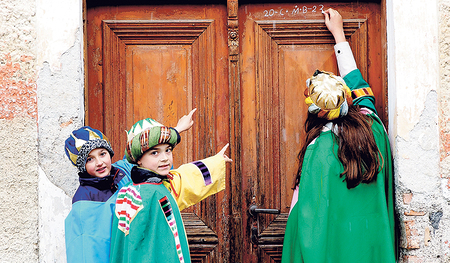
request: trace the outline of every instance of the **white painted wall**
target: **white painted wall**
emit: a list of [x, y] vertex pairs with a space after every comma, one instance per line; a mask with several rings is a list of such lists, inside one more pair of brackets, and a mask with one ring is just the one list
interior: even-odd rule
[[38, 50], [37, 63], [39, 75], [37, 80], [38, 92], [38, 122], [39, 144], [39, 204], [40, 208], [39, 219], [39, 262], [66, 262], [64, 235], [64, 220], [71, 208], [71, 198], [78, 185], [77, 171], [68, 160], [64, 153], [64, 142], [72, 130], [81, 127], [84, 123], [84, 70], [83, 51], [82, 0], [36, 0], [36, 27], [37, 35], [36, 46]]
[[47, 177], [41, 168], [39, 171], [39, 203], [41, 207], [39, 217], [39, 238], [40, 242], [39, 249], [39, 262], [56, 262], [61, 263], [66, 262], [64, 232], [64, 221], [71, 208], [71, 199], [59, 188], [54, 185]]
[[449, 262], [449, 248], [445, 241], [449, 227], [448, 204], [448, 198], [444, 198], [442, 190], [442, 180], [440, 176], [440, 157], [438, 94], [440, 89], [439, 18], [439, 6], [441, 1], [435, 0], [425, 1], [387, 0], [388, 63], [390, 136], [393, 147], [396, 179], [396, 194], [401, 230], [401, 262]]
[[[74, 45], [79, 33], [78, 31], [82, 31], [82, 0], [36, 0], [37, 36], [37, 41], [36, 45], [39, 52], [37, 59], [37, 63], [41, 68], [45, 62], [49, 64], [52, 71], [61, 70], [61, 55]], [[79, 54], [79, 59], [82, 59], [82, 54]]]

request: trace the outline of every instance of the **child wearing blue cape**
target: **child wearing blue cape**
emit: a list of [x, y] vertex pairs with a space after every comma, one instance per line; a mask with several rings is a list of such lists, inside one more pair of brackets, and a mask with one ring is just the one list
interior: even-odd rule
[[[66, 253], [68, 263], [93, 262], [109, 263], [111, 233], [111, 225], [118, 191], [130, 181], [130, 171], [134, 165], [129, 163], [125, 158], [112, 164], [110, 159], [114, 156], [114, 152], [107, 137], [100, 131], [89, 126], [85, 126], [73, 131], [65, 143], [65, 153], [74, 166], [78, 168], [80, 185], [72, 199], [72, 208], [65, 221], [65, 231]], [[189, 129], [193, 125], [192, 116], [196, 109], [182, 117], [175, 128], [170, 128], [176, 135], [176, 140], [180, 143], [180, 133]]]

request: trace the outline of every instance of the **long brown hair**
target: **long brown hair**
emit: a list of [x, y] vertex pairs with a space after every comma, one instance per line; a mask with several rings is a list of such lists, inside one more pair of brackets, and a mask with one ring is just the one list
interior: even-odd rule
[[[373, 121], [368, 117], [360, 112], [359, 106], [351, 105], [347, 115], [336, 119], [332, 121], [333, 125], [333, 129], [337, 126], [337, 135], [333, 133], [334, 139], [338, 144], [338, 157], [344, 167], [344, 171], [339, 175], [346, 181], [348, 189], [354, 188], [361, 183], [369, 183], [376, 180], [380, 165], [380, 158], [382, 158], [375, 141], [371, 127]], [[324, 125], [330, 121], [323, 118], [319, 118], [314, 114], [309, 113], [305, 124], [306, 137], [303, 145], [298, 155], [299, 165], [294, 185], [294, 189], [299, 184], [305, 152], [308, 146], [313, 140], [319, 136]]]

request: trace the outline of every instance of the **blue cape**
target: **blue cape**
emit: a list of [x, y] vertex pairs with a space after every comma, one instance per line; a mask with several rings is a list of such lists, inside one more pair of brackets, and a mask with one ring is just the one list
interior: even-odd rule
[[[109, 263], [112, 217], [114, 213], [117, 195], [119, 191], [116, 191], [106, 202], [88, 201], [77, 201], [72, 205], [72, 209], [65, 220], [65, 236], [67, 263], [91, 263], [96, 262]], [[125, 177], [118, 183], [118, 189], [121, 188], [130, 181], [130, 170], [133, 165], [123, 160], [121, 160], [113, 164], [117, 167], [121, 169], [125, 172]]]

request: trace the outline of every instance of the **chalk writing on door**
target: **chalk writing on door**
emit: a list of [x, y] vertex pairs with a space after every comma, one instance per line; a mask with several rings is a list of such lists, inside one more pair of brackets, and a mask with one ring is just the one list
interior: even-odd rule
[[263, 11], [264, 15], [264, 17], [276, 17], [281, 16], [281, 17], [286, 15], [293, 16], [302, 14], [313, 13], [322, 13], [324, 10], [324, 5], [320, 4], [321, 5], [307, 6], [295, 6], [291, 9], [287, 8], [272, 9], [266, 10]]

